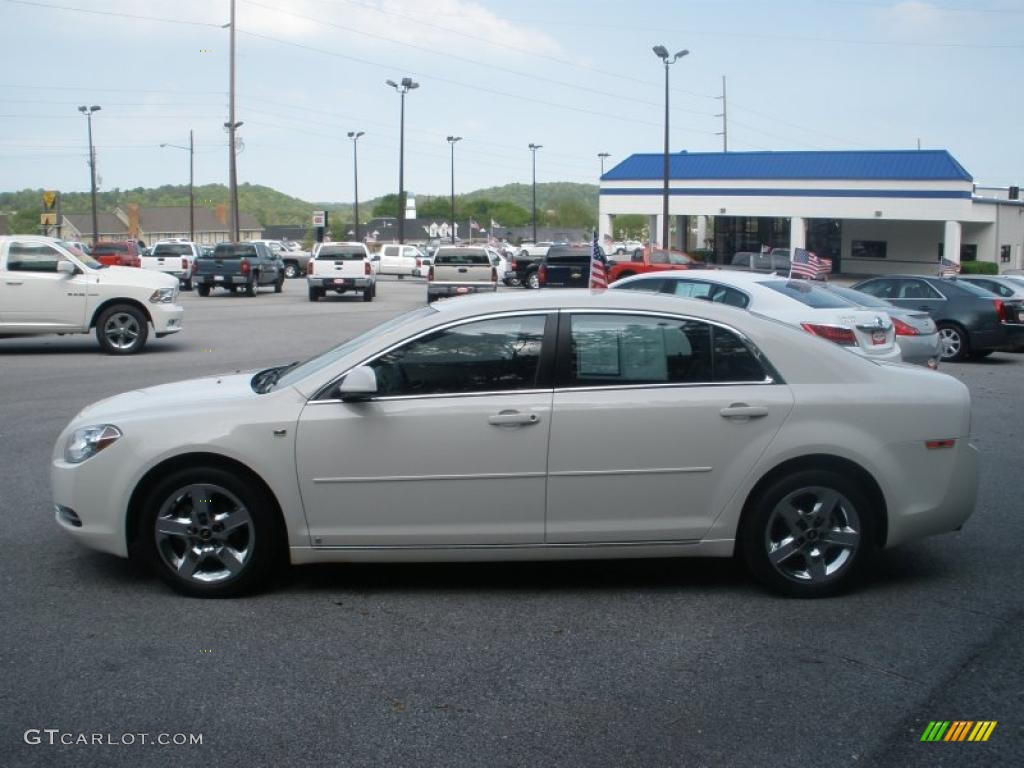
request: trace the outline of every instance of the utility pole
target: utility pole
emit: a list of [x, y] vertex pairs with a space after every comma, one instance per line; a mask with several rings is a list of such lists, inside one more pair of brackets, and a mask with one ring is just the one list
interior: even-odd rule
[[[451, 239], [451, 243], [455, 245], [455, 180], [454, 157], [454, 151], [455, 143], [463, 139], [461, 137], [448, 135], [447, 139], [451, 149]], [[470, 226], [470, 239], [472, 239], [472, 229]]]
[[398, 217], [398, 240], [400, 244], [404, 243], [405, 199], [404, 190], [404, 102], [406, 94], [411, 90], [418, 88], [419, 84], [415, 82], [409, 77], [403, 77], [399, 84], [391, 80], [386, 81], [387, 85], [394, 88], [400, 95], [401, 104], [400, 111], [400, 139], [399, 172]]
[[666, 47], [662, 45], [652, 47], [654, 52], [663, 62], [665, 71], [665, 102], [664, 125], [664, 151], [663, 174], [663, 205], [662, 248], [669, 249], [669, 191], [670, 169], [669, 140], [669, 66], [690, 52], [684, 49], [676, 53], [673, 58], [669, 59], [669, 53]]
[[236, 0], [231, 0], [230, 7], [230, 21], [228, 26], [230, 30], [230, 40], [229, 53], [230, 58], [229, 73], [229, 121], [225, 125], [229, 134], [229, 176], [230, 198], [230, 220], [231, 240], [236, 243], [240, 238], [236, 158], [236, 130], [243, 124], [235, 120], [235, 69], [236, 27]]
[[357, 242], [361, 242], [359, 230], [359, 212], [358, 203], [359, 199], [358, 192], [358, 166], [357, 145], [358, 139], [366, 132], [360, 131], [357, 132], [351, 131], [346, 134], [353, 142], [353, 158], [354, 180], [354, 237]]
[[727, 131], [727, 103], [726, 76], [722, 75], [722, 94], [720, 98], [722, 102], [722, 106], [723, 112], [715, 117], [722, 117], [722, 131], [715, 133], [723, 137], [723, 152], [728, 152]]
[[92, 245], [95, 245], [98, 240], [97, 186], [96, 179], [96, 159], [95, 148], [93, 142], [91, 126], [91, 118], [93, 113], [101, 110], [100, 106], [94, 105], [92, 106], [79, 106], [78, 110], [87, 117], [88, 129], [89, 159], [91, 182], [91, 202], [92, 218], [93, 240]]
[[606, 152], [597, 153], [600, 160], [601, 170], [601, 176], [603, 177], [605, 169], [605, 160], [610, 157], [610, 153]]
[[537, 212], [536, 189], [536, 152], [543, 146], [538, 144], [530, 143], [528, 146], [532, 153], [532, 230], [533, 242], [537, 243]]
[[189, 199], [190, 241], [195, 243], [194, 208], [194, 132], [190, 128], [190, 137], [188, 147], [167, 143], [161, 143], [159, 147], [164, 148], [169, 147], [181, 149], [189, 152], [190, 181], [189, 182]]

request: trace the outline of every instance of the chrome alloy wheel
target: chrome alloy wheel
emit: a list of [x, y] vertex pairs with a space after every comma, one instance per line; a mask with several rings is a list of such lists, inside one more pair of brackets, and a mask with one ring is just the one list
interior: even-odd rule
[[223, 581], [241, 573], [251, 558], [256, 537], [252, 518], [245, 506], [236, 496], [222, 486], [211, 484], [197, 484], [183, 487], [170, 494], [162, 504], [156, 518], [155, 537], [157, 550], [163, 563], [184, 580], [206, 584]]
[[861, 543], [862, 531], [860, 520], [853, 504], [845, 496], [830, 488], [818, 486], [808, 486], [790, 492], [776, 504], [769, 518], [764, 540], [768, 560], [775, 570], [790, 580], [806, 584], [818, 584], [833, 580], [851, 564]]
[[104, 336], [111, 346], [120, 350], [130, 349], [137, 341], [142, 331], [137, 318], [128, 312], [121, 311], [110, 314], [103, 326], [103, 332]]
[[960, 355], [963, 345], [963, 341], [960, 333], [957, 329], [949, 327], [944, 327], [938, 330], [943, 349], [942, 354], [943, 359], [951, 359], [956, 358]]

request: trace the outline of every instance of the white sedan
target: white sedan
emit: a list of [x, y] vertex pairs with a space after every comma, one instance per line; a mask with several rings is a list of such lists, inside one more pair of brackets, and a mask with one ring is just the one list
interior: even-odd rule
[[66, 427], [55, 444], [50, 473], [58, 525], [90, 548], [146, 560], [166, 582], [187, 595], [230, 596], [254, 589], [281, 562], [448, 561], [740, 555], [760, 582], [788, 595], [813, 597], [835, 593], [856, 581], [872, 550], [958, 529], [974, 510], [977, 482], [976, 451], [970, 444], [970, 398], [967, 388], [953, 377], [910, 366], [877, 364], [786, 325], [726, 306], [625, 291], [554, 291], [487, 295], [437, 303], [403, 315], [301, 364], [181, 382], [125, 393], [87, 407]]
[[812, 281], [801, 279], [795, 280], [772, 274], [710, 270], [646, 273], [616, 281], [609, 287], [614, 290], [634, 290], [658, 292], [685, 298], [696, 298], [746, 309], [800, 328], [813, 335], [819, 336], [871, 359], [889, 362], [901, 362], [901, 356], [894, 325], [888, 313], [881, 309], [866, 309]]

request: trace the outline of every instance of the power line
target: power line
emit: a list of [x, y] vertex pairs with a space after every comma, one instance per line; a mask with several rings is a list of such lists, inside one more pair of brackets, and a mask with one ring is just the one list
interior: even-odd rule
[[4, 0], [9, 3], [55, 10], [73, 11], [83, 13], [106, 16], [128, 18], [139, 20], [145, 20], [184, 25], [214, 28], [221, 28], [220, 24], [208, 22], [202, 22], [168, 18], [164, 17], [156, 17], [122, 12], [106, 11], [58, 5], [27, 0]]

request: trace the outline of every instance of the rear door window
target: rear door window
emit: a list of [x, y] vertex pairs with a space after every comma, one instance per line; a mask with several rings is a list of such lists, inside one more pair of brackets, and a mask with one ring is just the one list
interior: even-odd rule
[[809, 307], [816, 308], [844, 308], [854, 306], [851, 302], [807, 280], [767, 280], [759, 282], [761, 285], [797, 301]]

